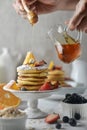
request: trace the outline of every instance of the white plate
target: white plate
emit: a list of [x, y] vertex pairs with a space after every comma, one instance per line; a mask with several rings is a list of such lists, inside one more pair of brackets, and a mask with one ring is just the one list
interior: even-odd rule
[[4, 90], [5, 90], [9, 91], [22, 98], [23, 98], [24, 94], [25, 95], [27, 99], [28, 96], [33, 97], [31, 96], [39, 97], [43, 97], [44, 95], [48, 95], [49, 96], [54, 94], [59, 95], [65, 95], [67, 93], [76, 93], [83, 94], [87, 88], [87, 86], [85, 86], [82, 84], [72, 81], [67, 81], [67, 84], [73, 86], [71, 87], [61, 87], [53, 90], [41, 91], [20, 91], [11, 89], [6, 86], [4, 86]]
[[62, 87], [59, 89], [60, 90], [56, 92], [58, 93], [54, 94], [47, 99], [50, 99], [55, 100], [64, 98], [65, 94], [70, 93], [70, 94], [74, 93], [83, 94], [87, 88], [87, 86], [82, 85], [84, 84], [77, 83], [73, 81], [69, 81], [66, 83], [70, 85], [73, 87]]
[[52, 89], [54, 90], [40, 91], [25, 91], [15, 90], [11, 89], [6, 86], [3, 87], [4, 90], [12, 92], [14, 94], [23, 100], [27, 101], [31, 99], [36, 99], [48, 97], [55, 93], [57, 93], [57, 91], [60, 91], [58, 90], [62, 88]]
[[87, 86], [85, 86], [82, 84], [77, 83], [73, 81], [69, 81], [66, 83], [70, 85], [73, 87], [61, 87], [57, 89], [44, 91], [19, 91], [11, 89], [10, 89], [6, 86], [4, 86], [4, 89], [13, 93], [17, 96], [18, 96], [22, 99], [26, 101], [26, 99], [27, 101], [29, 97], [32, 98], [38, 98], [36, 99], [40, 98], [47, 97], [51, 96], [53, 99], [54, 96], [58, 97], [56, 96], [63, 96], [68, 93], [74, 93], [83, 94], [87, 88]]
[[73, 87], [61, 87], [61, 88], [58, 92], [58, 94], [63, 95], [67, 93], [76, 93], [80, 94], [84, 93], [87, 88], [87, 86], [85, 86], [82, 84], [72, 81], [67, 81], [67, 84], [71, 85]]

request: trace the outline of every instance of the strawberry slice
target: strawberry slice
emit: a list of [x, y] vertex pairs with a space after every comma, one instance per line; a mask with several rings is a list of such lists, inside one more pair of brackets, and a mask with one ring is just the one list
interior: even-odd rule
[[62, 67], [60, 66], [55, 66], [55, 69], [60, 70], [62, 70]]
[[5, 107], [0, 105], [0, 110], [3, 110], [4, 108]]
[[52, 88], [50, 84], [50, 83], [47, 82], [45, 83], [41, 86], [39, 90], [42, 91], [47, 90], [51, 90]]
[[57, 89], [59, 86], [59, 82], [57, 81], [51, 81], [50, 83], [52, 87], [52, 89]]
[[59, 114], [50, 114], [45, 118], [45, 122], [50, 124], [55, 123], [59, 118], [60, 120], [60, 118]]

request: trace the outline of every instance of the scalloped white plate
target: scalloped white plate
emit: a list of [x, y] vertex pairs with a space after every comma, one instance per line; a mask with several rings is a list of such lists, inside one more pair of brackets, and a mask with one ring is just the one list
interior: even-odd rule
[[58, 91], [58, 94], [63, 95], [65, 95], [67, 93], [74, 93], [83, 94], [87, 88], [87, 86], [85, 86], [82, 84], [72, 81], [67, 81], [67, 84], [71, 85], [73, 87], [61, 87], [60, 91]]
[[30, 99], [35, 99], [36, 97], [36, 99], [48, 97], [55, 93], [57, 93], [57, 90], [58, 92], [61, 88], [56, 89], [52, 90], [42, 91], [20, 91], [11, 89], [6, 86], [3, 87], [4, 90], [12, 92], [14, 94], [23, 100], [27, 101], [30, 97]]
[[49, 97], [49, 96], [53, 97], [53, 95], [57, 96], [58, 95], [65, 95], [67, 93], [74, 93], [83, 94], [87, 88], [87, 86], [85, 86], [82, 84], [77, 83], [73, 81], [69, 81], [66, 83], [70, 85], [73, 87], [60, 87], [56, 89], [52, 90], [42, 91], [22, 91], [14, 90], [9, 88], [8, 89], [5, 85], [3, 89], [11, 92], [15, 94], [15, 95], [20, 97], [21, 99], [26, 100], [28, 100], [26, 99], [30, 97], [31, 98], [35, 97], [38, 98]]
[[60, 90], [56, 92], [58, 93], [51, 95], [53, 96], [51, 96], [46, 99], [57, 100], [59, 99], [60, 100], [64, 98], [65, 94], [70, 93], [70, 94], [75, 93], [82, 94], [86, 91], [87, 87], [87, 86], [82, 85], [84, 84], [77, 83], [73, 81], [68, 81], [67, 83], [73, 87], [62, 87], [59, 89]]

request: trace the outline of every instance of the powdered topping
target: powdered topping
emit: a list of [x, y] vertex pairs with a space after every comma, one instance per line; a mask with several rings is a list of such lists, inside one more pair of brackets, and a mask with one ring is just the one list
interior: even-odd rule
[[47, 69], [47, 66], [46, 65], [42, 66], [32, 66], [26, 65], [22, 65], [18, 67], [17, 66], [17, 71], [24, 70], [40, 70]]

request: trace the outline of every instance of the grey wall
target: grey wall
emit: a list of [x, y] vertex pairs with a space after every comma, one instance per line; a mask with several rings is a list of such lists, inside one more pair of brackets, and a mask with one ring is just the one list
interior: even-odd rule
[[[1, 0], [0, 3], [0, 48], [5, 47], [10, 48], [16, 50], [23, 55], [23, 59], [26, 54], [27, 51], [31, 51], [32, 50], [34, 54], [35, 54], [38, 59], [44, 59], [48, 62], [50, 62], [50, 60], [53, 60], [60, 65], [61, 63], [64, 67], [68, 74], [70, 71], [70, 65], [66, 65], [62, 63], [58, 60], [54, 46], [52, 45], [50, 40], [47, 35], [47, 32], [52, 25], [60, 23], [64, 23], [65, 20], [70, 18], [73, 12], [57, 12], [47, 15], [45, 15], [39, 16], [39, 22], [33, 27], [29, 24], [27, 20], [25, 20], [16, 14], [16, 13], [13, 7], [12, 6], [12, 0]], [[87, 61], [87, 34], [83, 34], [82, 47], [82, 54], [80, 58]], [[23, 61], [18, 61], [21, 62]]]

